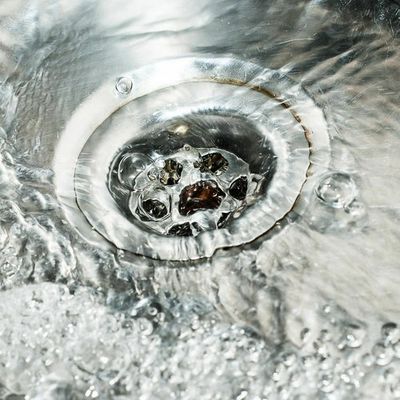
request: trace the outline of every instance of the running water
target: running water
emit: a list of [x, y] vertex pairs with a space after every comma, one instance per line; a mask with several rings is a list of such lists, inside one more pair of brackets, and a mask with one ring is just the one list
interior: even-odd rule
[[[3, 0], [0, 6], [0, 281], [0, 399], [221, 399], [225, 400], [400, 399], [399, 190], [400, 62], [400, 4], [396, 1], [327, 1], [191, 0], [155, 1], [101, 0]], [[135, 193], [137, 181], [147, 189]]]

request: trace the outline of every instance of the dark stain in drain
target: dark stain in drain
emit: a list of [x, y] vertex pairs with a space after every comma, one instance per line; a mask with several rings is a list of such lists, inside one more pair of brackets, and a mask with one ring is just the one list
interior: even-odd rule
[[180, 194], [179, 209], [180, 214], [184, 216], [189, 216], [200, 210], [217, 209], [220, 205], [222, 201], [226, 196], [225, 194], [215, 181], [199, 181], [191, 185], [185, 187]]

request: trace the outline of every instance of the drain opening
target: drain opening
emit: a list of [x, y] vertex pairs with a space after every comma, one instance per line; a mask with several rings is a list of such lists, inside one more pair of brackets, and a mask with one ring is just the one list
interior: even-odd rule
[[76, 110], [61, 136], [54, 160], [55, 181], [58, 197], [69, 220], [85, 238], [105, 247], [113, 246], [134, 253], [164, 260], [183, 260], [210, 257], [217, 249], [235, 246], [250, 242], [273, 228], [295, 208], [297, 212], [305, 209], [319, 171], [329, 163], [329, 138], [323, 114], [300, 86], [278, 71], [265, 69], [253, 64], [225, 58], [202, 59], [189, 58], [178, 60], [170, 60], [138, 69], [106, 83]]
[[275, 172], [277, 160], [271, 145], [249, 121], [238, 115], [217, 115], [211, 114], [191, 114], [149, 129], [144, 135], [146, 141], [139, 141], [126, 144], [115, 157], [111, 165], [108, 180], [108, 189], [121, 210], [129, 220], [146, 230], [169, 236], [195, 236], [202, 232], [223, 228], [236, 219], [261, 196], [266, 194], [266, 190]]

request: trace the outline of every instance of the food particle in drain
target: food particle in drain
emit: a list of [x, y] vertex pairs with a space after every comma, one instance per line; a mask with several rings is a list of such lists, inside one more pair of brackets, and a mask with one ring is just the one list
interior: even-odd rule
[[184, 216], [191, 215], [200, 210], [213, 209], [217, 209], [226, 195], [219, 187], [215, 181], [199, 181], [191, 185], [185, 187], [180, 194], [179, 205], [179, 213]]
[[178, 183], [181, 177], [182, 171], [183, 171], [183, 167], [180, 163], [175, 160], [171, 159], [167, 159], [165, 162], [164, 166], [160, 173], [160, 182], [165, 185], [174, 185]]
[[202, 160], [200, 166], [200, 171], [203, 172], [209, 172], [214, 173], [217, 175], [219, 175], [226, 171], [228, 168], [229, 163], [228, 162], [220, 153], [214, 152], [216, 153], [210, 153], [203, 156], [202, 155]]

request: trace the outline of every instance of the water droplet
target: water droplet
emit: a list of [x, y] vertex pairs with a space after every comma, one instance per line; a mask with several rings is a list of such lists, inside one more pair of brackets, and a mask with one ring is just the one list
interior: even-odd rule
[[120, 95], [124, 95], [125, 96], [129, 94], [132, 91], [133, 87], [133, 82], [131, 78], [127, 77], [121, 77], [119, 78], [118, 78], [115, 86], [116, 90]]
[[332, 310], [330, 305], [328, 304], [326, 305], [324, 305], [322, 309], [322, 310], [325, 314], [329, 314]]
[[321, 200], [327, 205], [334, 208], [342, 208], [347, 206], [352, 203], [355, 198], [357, 194], [357, 190], [354, 182], [351, 176], [347, 174], [343, 173], [332, 173], [322, 179], [316, 189], [316, 193], [317, 197]]

